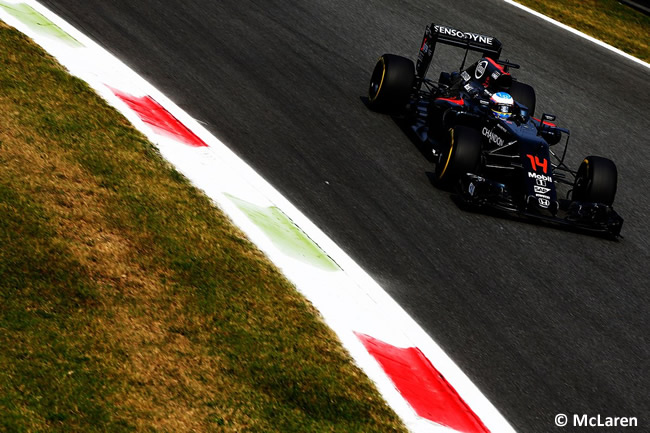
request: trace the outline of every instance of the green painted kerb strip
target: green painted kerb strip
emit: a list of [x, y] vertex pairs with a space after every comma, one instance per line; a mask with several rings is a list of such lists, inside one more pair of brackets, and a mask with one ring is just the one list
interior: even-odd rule
[[37, 33], [47, 36], [57, 38], [73, 47], [83, 47], [83, 45], [44, 16], [25, 3], [11, 3], [0, 0], [0, 6], [13, 16], [27, 25]]
[[328, 256], [299, 228], [277, 207], [261, 207], [235, 197], [225, 194], [235, 205], [247, 215], [250, 220], [260, 227], [278, 249], [289, 256], [303, 261], [327, 271], [336, 271], [340, 269], [336, 263]]

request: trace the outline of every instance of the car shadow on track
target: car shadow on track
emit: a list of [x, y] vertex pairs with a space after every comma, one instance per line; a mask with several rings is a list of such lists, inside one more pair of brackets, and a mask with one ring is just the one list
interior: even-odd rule
[[400, 129], [405, 136], [408, 137], [411, 142], [427, 161], [433, 164], [436, 162], [430, 145], [422, 140], [414, 131], [411, 124], [401, 117], [385, 113], [381, 113], [370, 109], [368, 102], [370, 100], [365, 96], [359, 96], [360, 100], [368, 110], [378, 115], [390, 118]]

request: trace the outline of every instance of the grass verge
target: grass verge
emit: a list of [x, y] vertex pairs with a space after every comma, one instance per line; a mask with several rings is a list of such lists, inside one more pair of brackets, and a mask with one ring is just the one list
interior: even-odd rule
[[403, 426], [312, 308], [253, 245], [209, 201], [163, 160], [155, 148], [81, 81], [70, 76], [46, 54], [19, 33], [0, 22], [0, 286], [0, 431], [15, 432], [47, 431], [60, 432], [210, 432], [405, 431]]
[[615, 0], [516, 0], [517, 2], [565, 24], [617, 48], [646, 62], [650, 62], [650, 17], [642, 13], [622, 4]]

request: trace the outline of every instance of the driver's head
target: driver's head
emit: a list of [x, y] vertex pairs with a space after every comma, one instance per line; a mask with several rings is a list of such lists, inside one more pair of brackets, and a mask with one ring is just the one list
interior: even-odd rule
[[505, 92], [497, 92], [491, 96], [490, 101], [490, 108], [495, 116], [501, 119], [507, 120], [512, 116], [514, 104], [514, 101], [511, 95]]

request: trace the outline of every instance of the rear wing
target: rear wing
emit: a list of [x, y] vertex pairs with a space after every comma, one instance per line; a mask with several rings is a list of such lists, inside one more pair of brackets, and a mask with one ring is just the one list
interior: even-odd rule
[[432, 24], [426, 27], [416, 66], [416, 74], [421, 83], [426, 74], [435, 50], [436, 44], [440, 43], [457, 47], [462, 48], [468, 51], [474, 51], [481, 52], [484, 57], [491, 57], [494, 61], [498, 59], [501, 53], [502, 45], [500, 41], [493, 37], [476, 33], [462, 31], [448, 26]]

